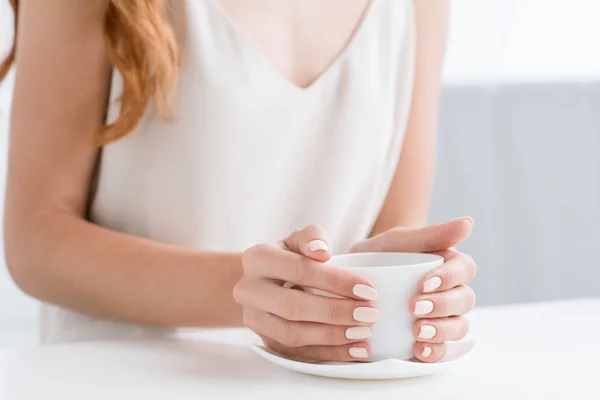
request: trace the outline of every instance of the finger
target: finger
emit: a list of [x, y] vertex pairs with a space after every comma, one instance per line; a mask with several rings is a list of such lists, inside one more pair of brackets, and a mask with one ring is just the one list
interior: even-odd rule
[[473, 219], [469, 217], [464, 217], [441, 224], [435, 224], [420, 228], [396, 228], [373, 237], [358, 244], [351, 250], [354, 252], [368, 251], [385, 252], [435, 252], [442, 251], [457, 245], [469, 236], [473, 228]]
[[328, 346], [341, 345], [363, 341], [372, 336], [371, 328], [367, 326], [335, 326], [331, 325], [307, 322], [299, 322], [289, 321], [272, 314], [256, 310], [246, 309], [244, 313], [244, 324], [253, 331], [262, 336], [269, 337], [281, 344], [287, 347], [299, 347], [311, 345], [324, 345]]
[[376, 300], [377, 292], [369, 280], [348, 270], [333, 267], [292, 252], [284, 250], [274, 245], [258, 245], [246, 251], [243, 258], [245, 273], [252, 275], [293, 283], [300, 286], [313, 288], [344, 297], [368, 300]]
[[378, 312], [370, 302], [326, 297], [308, 293], [298, 290], [285, 289], [270, 281], [264, 280], [256, 280], [250, 283], [240, 282], [235, 294], [237, 301], [246, 307], [265, 311], [276, 315], [289, 321], [315, 322], [333, 325], [352, 326], [361, 326], [372, 325], [378, 318]]
[[325, 262], [329, 260], [332, 254], [328, 242], [328, 238], [325, 231], [322, 227], [315, 225], [310, 225], [293, 233], [281, 242], [282, 247], [295, 253], [301, 254], [318, 261]]
[[441, 253], [445, 260], [444, 264], [424, 275], [419, 284], [423, 293], [428, 293], [446, 291], [457, 286], [468, 283], [475, 277], [476, 271], [476, 264], [472, 257], [466, 254], [451, 249]]
[[415, 317], [435, 318], [460, 315], [466, 314], [472, 310], [475, 304], [476, 299], [475, 294], [471, 288], [463, 285], [444, 292], [418, 295], [410, 303], [410, 311]]
[[413, 325], [413, 332], [417, 341], [429, 343], [442, 343], [448, 341], [456, 341], [465, 337], [469, 329], [469, 324], [468, 319], [463, 316], [454, 316], [445, 318], [425, 319], [417, 320]]
[[441, 360], [445, 356], [446, 352], [446, 343], [427, 343], [417, 342], [414, 346], [414, 351], [415, 357], [421, 361], [426, 362], [436, 362]]
[[293, 348], [287, 347], [271, 339], [263, 338], [263, 341], [266, 346], [284, 355], [307, 360], [318, 361], [335, 361], [344, 362], [366, 360], [370, 355], [370, 350], [368, 346], [365, 342], [361, 342], [338, 346], [308, 346]]

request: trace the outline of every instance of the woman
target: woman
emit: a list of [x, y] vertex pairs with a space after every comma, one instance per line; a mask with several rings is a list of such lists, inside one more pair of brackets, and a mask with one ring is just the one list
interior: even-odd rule
[[[74, 0], [12, 0], [18, 17], [16, 45], [1, 71], [3, 77], [12, 61], [16, 62], [6, 206], [6, 259], [17, 285], [42, 302], [42, 338], [45, 342], [162, 334], [178, 327], [248, 326], [280, 353], [317, 360], [357, 360], [370, 355], [366, 340], [377, 315], [372, 306], [377, 290], [362, 277], [323, 266], [333, 253], [377, 251], [439, 252], [447, 262], [422, 278], [421, 293], [411, 302], [410, 311], [420, 318], [415, 324], [415, 357], [432, 363], [444, 357], [445, 341], [460, 339], [469, 329], [464, 315], [474, 306], [474, 292], [465, 285], [476, 273], [471, 258], [452, 249], [471, 232], [472, 220], [467, 217], [439, 225], [425, 226], [432, 180], [437, 108], [448, 11], [446, 2], [398, 0], [183, 0], [179, 1], [149, 0], [83, 2]], [[348, 297], [334, 300], [282, 287], [283, 280], [314, 287]]]

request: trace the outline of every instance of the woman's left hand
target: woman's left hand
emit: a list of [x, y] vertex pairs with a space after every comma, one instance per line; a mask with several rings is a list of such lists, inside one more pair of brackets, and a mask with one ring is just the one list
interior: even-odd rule
[[414, 349], [416, 358], [425, 362], [436, 362], [443, 358], [446, 352], [445, 342], [460, 340], [468, 333], [469, 327], [468, 321], [464, 315], [471, 311], [475, 304], [475, 292], [466, 284], [473, 279], [476, 273], [475, 261], [468, 255], [452, 248], [469, 236], [473, 227], [473, 220], [467, 217], [458, 219], [442, 224], [437, 224], [417, 229], [395, 228], [353, 245], [351, 252], [415, 252], [440, 254], [444, 259], [444, 264], [426, 274], [419, 283], [419, 294], [409, 302], [410, 312], [418, 319], [412, 327], [416, 341]]

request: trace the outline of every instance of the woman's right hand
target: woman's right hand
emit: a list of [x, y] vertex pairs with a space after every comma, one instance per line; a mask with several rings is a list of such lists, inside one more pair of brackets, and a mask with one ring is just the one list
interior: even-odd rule
[[[266, 346], [284, 355], [311, 360], [342, 361], [353, 361], [367, 358], [370, 352], [365, 340], [371, 336], [371, 325], [377, 320], [378, 314], [371, 301], [376, 299], [377, 293], [370, 281], [349, 271], [325, 265], [331, 255], [324, 230], [316, 226], [308, 226], [276, 244], [261, 244], [248, 249], [243, 256], [244, 274], [234, 289], [234, 298], [243, 308], [243, 319], [246, 326], [262, 337]], [[286, 282], [303, 287], [319, 289], [344, 298], [328, 297], [283, 287]]]

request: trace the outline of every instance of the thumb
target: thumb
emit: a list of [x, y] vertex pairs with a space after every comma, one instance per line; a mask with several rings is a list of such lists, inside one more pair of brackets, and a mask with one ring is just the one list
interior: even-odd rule
[[391, 252], [439, 252], [455, 246], [464, 240], [471, 234], [474, 223], [473, 219], [469, 217], [464, 217], [440, 224], [435, 224], [420, 228], [396, 228], [378, 235], [363, 242], [352, 250], [361, 252], [366, 251]]
[[285, 249], [305, 256], [321, 262], [327, 262], [331, 257], [331, 250], [329, 245], [327, 235], [322, 227], [314, 225], [310, 225], [293, 233], [281, 242], [280, 245]]

